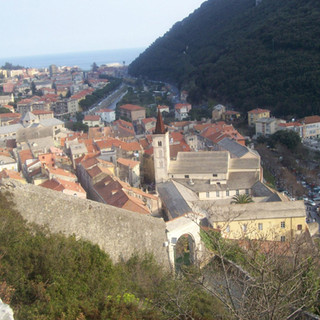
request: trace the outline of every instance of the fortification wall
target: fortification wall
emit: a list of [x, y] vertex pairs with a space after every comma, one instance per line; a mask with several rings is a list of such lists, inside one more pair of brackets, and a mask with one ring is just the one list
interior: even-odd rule
[[10, 191], [13, 195], [13, 201], [16, 208], [27, 221], [47, 226], [51, 232], [57, 233], [61, 232], [66, 235], [70, 235], [74, 234], [77, 238], [85, 239], [99, 245], [101, 249], [108, 253], [113, 261], [116, 262], [129, 259], [135, 253], [153, 253], [157, 261], [164, 266], [169, 268], [169, 261], [167, 249], [163, 244], [166, 240], [166, 227], [165, 222], [161, 219], [132, 212], [89, 200], [85, 200], [70, 196], [65, 195], [62, 193], [29, 184], [25, 185], [9, 180], [2, 182], [1, 188], [1, 192]]

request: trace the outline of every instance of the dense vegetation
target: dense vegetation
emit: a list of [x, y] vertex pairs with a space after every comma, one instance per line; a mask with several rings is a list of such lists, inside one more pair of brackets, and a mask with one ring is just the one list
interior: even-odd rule
[[110, 80], [108, 84], [101, 89], [94, 91], [91, 95], [87, 95], [86, 98], [80, 101], [79, 104], [83, 110], [84, 111], [88, 110], [91, 106], [107, 96], [121, 86], [122, 80], [120, 79], [114, 78], [110, 79], [109, 77]]
[[11, 305], [15, 313], [15, 319], [50, 319], [54, 320], [61, 319], [96, 319], [227, 319], [225, 312], [217, 300], [203, 290], [183, 279], [175, 279], [154, 262], [153, 258], [149, 256], [140, 258], [136, 256], [131, 258], [128, 262], [114, 265], [107, 254], [100, 250], [97, 245], [71, 237], [67, 237], [57, 234], [51, 234], [47, 231], [39, 227], [27, 225], [18, 213], [14, 211], [7, 195], [0, 194], [0, 298]]
[[268, 107], [278, 116], [302, 116], [320, 113], [320, 103], [318, 96], [320, 85], [320, 37], [320, 2], [315, 0], [263, 0], [257, 7], [254, 0], [209, 0], [187, 18], [175, 24], [170, 31], [156, 41], [129, 66], [130, 74], [169, 82], [189, 91], [189, 101], [197, 105], [213, 98], [242, 110], [246, 111], [255, 107]]

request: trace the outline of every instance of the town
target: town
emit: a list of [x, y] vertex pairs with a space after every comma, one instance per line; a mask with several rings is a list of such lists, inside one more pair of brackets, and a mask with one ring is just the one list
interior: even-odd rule
[[[137, 92], [136, 80], [127, 76], [124, 65], [100, 66], [93, 64], [91, 71], [85, 72], [76, 67], [59, 67], [52, 65], [47, 69], [35, 69], [15, 68], [9, 64], [1, 70], [0, 121], [0, 176], [2, 180], [11, 179], [54, 190], [75, 197], [92, 200], [130, 211], [134, 214], [142, 214], [164, 219], [168, 226], [168, 245], [171, 249], [171, 260], [174, 261], [174, 248], [188, 222], [186, 217], [195, 213], [202, 217], [197, 223], [217, 230], [227, 239], [241, 239], [244, 235], [250, 239], [286, 242], [305, 232], [314, 235], [319, 234], [318, 200], [318, 177], [310, 183], [294, 176], [297, 187], [280, 191], [278, 185], [269, 186], [267, 174], [272, 171], [271, 160], [265, 157], [264, 152], [272, 152], [269, 145], [261, 156], [254, 146], [254, 141], [266, 139], [277, 132], [293, 132], [313, 150], [317, 151], [317, 139], [320, 135], [320, 115], [286, 121], [272, 117], [268, 109], [254, 108], [245, 115], [219, 104], [212, 106], [209, 117], [203, 117], [199, 120], [192, 120], [191, 115], [199, 112], [187, 100], [188, 95], [186, 91], [179, 92], [171, 86], [161, 83], [140, 84], [142, 90]], [[142, 106], [125, 97], [135, 97], [148, 93], [152, 103]], [[241, 122], [246, 136], [235, 128]], [[243, 206], [235, 206], [234, 202], [247, 204], [243, 215]], [[194, 238], [200, 237], [195, 233]]]

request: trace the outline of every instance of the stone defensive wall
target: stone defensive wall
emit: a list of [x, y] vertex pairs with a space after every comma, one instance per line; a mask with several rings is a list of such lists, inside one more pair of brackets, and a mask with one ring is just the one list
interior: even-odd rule
[[108, 253], [114, 262], [125, 261], [135, 254], [153, 253], [157, 262], [168, 268], [169, 268], [169, 258], [167, 248], [163, 245], [167, 241], [166, 234], [166, 225], [163, 219], [140, 214], [121, 209], [89, 200], [85, 200], [63, 194], [63, 193], [30, 184], [23, 185], [12, 180], [4, 180], [1, 184], [0, 191], [4, 192], [8, 191], [13, 195], [12, 199], [15, 205], [16, 210], [29, 222], [48, 227], [49, 230], [54, 233], [62, 233], [66, 235], [75, 235], [77, 239], [81, 239], [88, 240], [95, 244], [98, 244], [101, 249]]

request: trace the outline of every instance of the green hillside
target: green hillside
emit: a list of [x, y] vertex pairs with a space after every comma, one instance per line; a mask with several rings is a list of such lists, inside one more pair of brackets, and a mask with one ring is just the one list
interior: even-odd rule
[[302, 116], [320, 113], [320, 103], [319, 99], [320, 87], [320, 2], [315, 0], [263, 0], [257, 7], [254, 0], [209, 0], [187, 18], [177, 23], [162, 37], [158, 39], [129, 66], [129, 74], [176, 84], [181, 89], [188, 89], [190, 102], [197, 104], [206, 102], [210, 98], [215, 98], [222, 102], [244, 111], [257, 107], [268, 107], [278, 116]]

